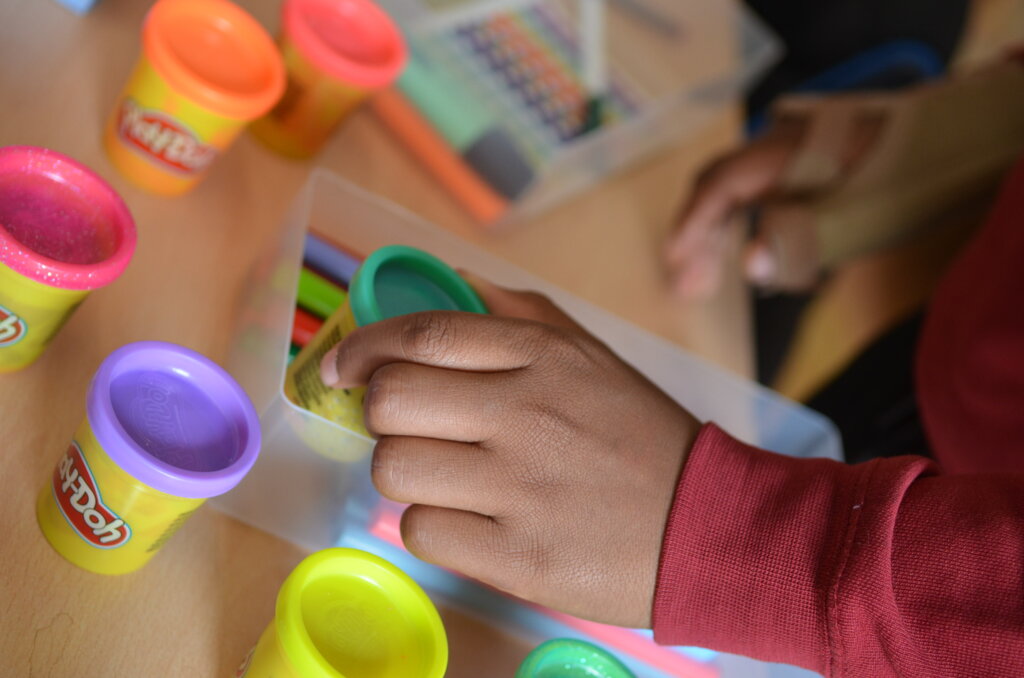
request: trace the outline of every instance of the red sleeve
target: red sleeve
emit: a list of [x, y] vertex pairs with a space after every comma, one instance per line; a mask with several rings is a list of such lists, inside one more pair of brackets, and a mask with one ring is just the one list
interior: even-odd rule
[[934, 456], [946, 473], [965, 473], [1024, 470], [1024, 287], [1024, 159], [1008, 177], [984, 227], [972, 239], [943, 278], [930, 305], [917, 353], [916, 388], [922, 418]]
[[745, 446], [710, 424], [702, 429], [683, 471], [666, 528], [653, 612], [654, 636], [659, 643], [695, 645], [808, 667], [830, 677], [1024, 676], [1024, 474], [937, 476], [928, 460], [912, 457], [880, 459], [853, 467], [826, 460], [793, 459]]

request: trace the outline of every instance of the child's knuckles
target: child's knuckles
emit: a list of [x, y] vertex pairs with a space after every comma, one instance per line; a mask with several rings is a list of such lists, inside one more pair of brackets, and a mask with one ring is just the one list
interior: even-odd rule
[[376, 435], [386, 435], [396, 423], [400, 421], [402, 416], [408, 416], [409, 412], [403, 410], [402, 401], [403, 390], [402, 366], [394, 364], [389, 364], [378, 369], [371, 378], [367, 386], [364, 398], [364, 419], [367, 430]]
[[468, 524], [464, 513], [435, 507], [415, 504], [406, 509], [402, 516], [400, 530], [403, 542], [408, 551], [422, 560], [447, 567], [456, 568], [472, 576], [480, 577], [493, 565], [487, 557], [490, 552], [488, 545], [492, 538], [493, 529], [479, 530], [480, 523], [474, 520]]
[[548, 364], [548, 373], [550, 377], [561, 382], [579, 383], [584, 381], [581, 377], [595, 372], [602, 373], [607, 369], [608, 350], [604, 345], [582, 330], [567, 329], [558, 333], [556, 340], [549, 340], [545, 354]]
[[423, 506], [414, 505], [407, 508], [403, 514], [400, 525], [400, 529], [403, 542], [407, 550], [414, 555], [423, 560], [436, 563], [440, 561], [445, 554], [438, 547], [436, 538], [439, 531], [443, 532], [445, 527], [443, 523], [437, 520], [437, 513], [425, 511]]
[[536, 362], [543, 359], [558, 340], [559, 331], [555, 328], [541, 323], [524, 323], [516, 327], [514, 335], [510, 335], [509, 341], [514, 343], [519, 352], [529, 357], [529, 362]]
[[409, 315], [400, 335], [400, 349], [406, 359], [411, 362], [420, 362], [430, 364], [446, 364], [458, 345], [454, 317], [448, 314], [429, 312]]
[[403, 451], [403, 446], [398, 439], [385, 437], [378, 441], [374, 449], [371, 466], [371, 479], [374, 485], [381, 494], [390, 499], [404, 502], [407, 488], [406, 457]]

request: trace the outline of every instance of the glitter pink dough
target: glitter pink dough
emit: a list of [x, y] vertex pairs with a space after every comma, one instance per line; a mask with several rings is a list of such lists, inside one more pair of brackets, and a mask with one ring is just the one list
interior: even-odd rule
[[0, 148], [0, 261], [19, 273], [44, 284], [66, 289], [87, 290], [104, 286], [117, 278], [127, 265], [135, 246], [134, 226], [125, 205], [103, 180], [83, 166], [64, 156], [45, 149], [26, 147]]
[[115, 236], [101, 207], [87, 203], [74, 192], [74, 187], [48, 177], [30, 175], [12, 185], [0, 185], [0, 224], [16, 241], [40, 255], [62, 262], [74, 264], [95, 264], [109, 257], [116, 248]]
[[64, 324], [92, 291], [114, 282], [126, 268], [134, 252], [136, 237], [134, 222], [122, 199], [103, 179], [73, 159], [44, 148], [21, 146], [0, 147], [0, 373], [23, 369], [39, 358]]

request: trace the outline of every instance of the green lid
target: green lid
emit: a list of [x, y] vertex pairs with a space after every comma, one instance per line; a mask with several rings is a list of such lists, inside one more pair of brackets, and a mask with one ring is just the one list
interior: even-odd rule
[[635, 678], [633, 673], [619, 660], [612, 654], [595, 645], [584, 641], [572, 639], [553, 639], [541, 644], [530, 653], [518, 669], [515, 678]]
[[392, 317], [429, 310], [457, 310], [487, 314], [487, 309], [471, 286], [448, 265], [426, 252], [408, 246], [394, 245], [378, 249], [365, 260], [354, 276], [349, 289], [349, 300], [354, 319], [360, 327]]

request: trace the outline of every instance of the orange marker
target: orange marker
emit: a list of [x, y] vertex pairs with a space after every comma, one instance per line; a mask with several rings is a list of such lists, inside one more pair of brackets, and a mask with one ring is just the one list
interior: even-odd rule
[[483, 181], [447, 143], [429, 122], [424, 119], [399, 91], [387, 90], [375, 96], [372, 105], [375, 113], [453, 195], [474, 218], [485, 224], [493, 223], [507, 210], [508, 202]]

